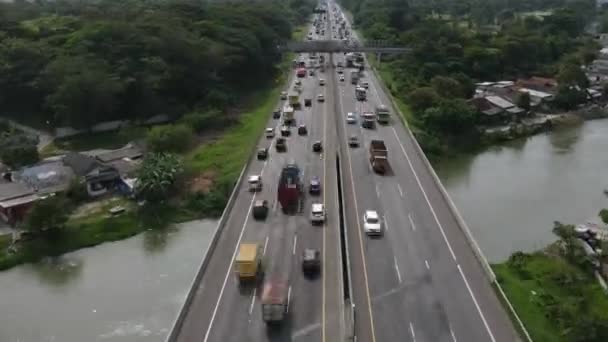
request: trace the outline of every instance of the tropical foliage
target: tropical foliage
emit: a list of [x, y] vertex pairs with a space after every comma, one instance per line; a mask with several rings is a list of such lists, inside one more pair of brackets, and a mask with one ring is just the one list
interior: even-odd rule
[[139, 197], [151, 202], [160, 202], [168, 199], [173, 194], [178, 176], [182, 173], [183, 169], [181, 160], [175, 155], [167, 153], [151, 153], [146, 156], [143, 162], [142, 166], [138, 173], [138, 181], [136, 187], [136, 192]]

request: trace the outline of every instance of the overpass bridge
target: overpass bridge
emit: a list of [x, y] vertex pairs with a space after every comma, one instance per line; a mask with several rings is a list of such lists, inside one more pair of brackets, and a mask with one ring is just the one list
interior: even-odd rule
[[311, 52], [324, 53], [362, 52], [367, 53], [375, 53], [379, 54], [386, 53], [406, 53], [411, 51], [411, 49], [407, 47], [396, 46], [387, 41], [375, 40], [365, 41], [364, 43], [344, 41], [334, 40], [317, 40], [313, 41], [292, 41], [278, 46], [279, 51], [284, 52], [309, 53]]

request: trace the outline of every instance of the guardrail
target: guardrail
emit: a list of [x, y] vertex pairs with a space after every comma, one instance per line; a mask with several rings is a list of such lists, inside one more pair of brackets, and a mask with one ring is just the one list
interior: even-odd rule
[[422, 160], [445, 201], [446, 201], [451, 212], [455, 218], [459, 227], [464, 234], [476, 257], [480, 263], [489, 282], [495, 286], [500, 294], [503, 300], [507, 305], [511, 314], [517, 322], [521, 331], [529, 342], [533, 341], [516, 311], [496, 279], [496, 276], [472, 234], [468, 226], [460, 214], [450, 196], [440, 180], [425, 154], [409, 128], [404, 116], [401, 112], [392, 94], [382, 80], [375, 66], [370, 64], [371, 68], [378, 83], [387, 95], [394, 109], [398, 112], [401, 123], [403, 124], [406, 132], [414, 142], [415, 150]]
[[204, 273], [219, 239], [219, 238], [228, 218], [228, 214], [232, 209], [236, 200], [236, 195], [242, 183], [243, 176], [248, 165], [248, 162], [243, 168], [235, 185], [214, 232], [212, 239], [195, 276], [190, 285], [190, 290], [189, 290], [183, 305], [174, 322], [170, 332], [165, 341], [168, 342], [173, 342], [177, 337], [180, 328], [192, 302], [195, 292], [196, 294], [197, 285], [200, 281]]

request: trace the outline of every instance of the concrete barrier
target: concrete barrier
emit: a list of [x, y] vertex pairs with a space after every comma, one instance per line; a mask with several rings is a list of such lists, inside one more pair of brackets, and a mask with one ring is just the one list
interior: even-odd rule
[[202, 278], [208, 264], [211, 255], [212, 255], [216, 245], [228, 219], [229, 214], [233, 207], [236, 200], [237, 194], [243, 179], [244, 174], [249, 162], [249, 159], [248, 162], [243, 168], [239, 176], [227, 203], [217, 225], [208, 248], [202, 259], [201, 263], [195, 276], [190, 285], [190, 288], [186, 296], [184, 303], [173, 324], [170, 332], [165, 341], [170, 342], [175, 341], [186, 314], [188, 312], [199, 283]]
[[445, 189], [430, 162], [410, 130], [403, 114], [400, 110], [392, 94], [383, 82], [375, 66], [370, 66], [378, 83], [387, 95], [394, 109], [398, 112], [400, 120], [403, 124], [406, 132], [410, 137], [414, 143], [416, 151], [422, 160], [445, 201], [456, 220], [459, 227], [464, 234], [476, 257], [484, 270], [484, 273], [491, 284], [495, 285], [514, 318], [517, 322], [521, 331], [528, 341], [533, 342], [527, 330], [500, 285], [496, 280], [496, 276], [466, 223], [460, 214], [450, 196]]

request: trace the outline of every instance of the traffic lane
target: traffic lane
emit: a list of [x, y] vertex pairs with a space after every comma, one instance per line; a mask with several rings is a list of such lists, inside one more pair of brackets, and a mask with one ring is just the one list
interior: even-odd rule
[[[434, 297], [440, 321], [446, 321], [451, 323], [442, 325], [447, 329], [442, 334], [448, 333], [450, 324], [456, 327], [466, 327], [475, 326], [479, 329], [464, 329], [467, 336], [476, 340], [489, 338], [489, 332], [484, 329], [483, 315], [476, 309], [475, 302], [471, 298], [460, 276], [456, 262], [452, 256], [450, 250], [442, 236], [440, 228], [434, 218], [433, 213], [423, 197], [423, 193], [418, 185], [414, 174], [411, 170], [404, 155], [400, 154], [400, 144], [393, 132], [393, 126], [387, 126], [377, 125], [378, 134], [383, 137], [389, 153], [389, 162], [397, 181], [402, 186], [410, 201], [413, 213], [415, 213], [421, 227], [420, 233], [412, 237], [421, 245], [428, 247], [418, 252], [426, 257], [425, 262], [430, 262], [435, 265], [432, 272], [437, 278], [437, 282], [442, 285], [427, 295], [428, 301], [432, 301]], [[373, 105], [379, 105], [378, 96], [373, 84], [369, 86], [372, 91], [369, 98]]]
[[[359, 217], [359, 208], [355, 199], [355, 194], [354, 177], [352, 173], [351, 161], [349, 147], [343, 142], [347, 134], [343, 123], [340, 122], [341, 118], [338, 118], [336, 122], [336, 128], [339, 144], [341, 167], [343, 171], [341, 175], [343, 187], [343, 204], [345, 212], [345, 233], [349, 248], [350, 271], [353, 292], [351, 295], [353, 303], [355, 307], [355, 333], [357, 340], [369, 342], [375, 341], [373, 317], [372, 311], [370, 306], [371, 302], [369, 292], [367, 271], [365, 263], [365, 254]], [[335, 110], [339, 113], [343, 112], [342, 98], [338, 95], [335, 99]]]
[[[405, 128], [394, 119], [395, 110], [391, 107], [395, 131], [393, 135], [398, 138], [398, 151], [403, 147], [422, 186], [425, 191], [422, 200], [430, 210], [429, 202], [432, 203], [432, 208], [440, 223], [447, 240], [458, 260], [458, 273], [461, 278], [461, 282], [465, 287], [482, 323], [482, 327], [489, 326], [485, 330], [497, 340], [513, 341], [519, 338], [506, 311], [500, 302], [485, 275], [481, 265], [473, 253], [469, 244], [431, 175], [427, 170], [422, 159], [418, 154], [411, 139], [410, 135], [405, 132]], [[380, 91], [379, 96], [386, 104], [390, 104], [384, 93]], [[378, 81], [371, 72], [370, 77], [374, 86]]]
[[[223, 292], [225, 286], [223, 281], [227, 281], [227, 274], [231, 269], [233, 255], [236, 250], [238, 242], [244, 231], [244, 222], [253, 203], [251, 196], [247, 195], [248, 191], [248, 183], [246, 177], [238, 188], [234, 205], [223, 229], [218, 238], [217, 244], [213, 251], [201, 280], [194, 291], [192, 302], [186, 315], [177, 338], [178, 341], [199, 341], [201, 335], [205, 335], [209, 328], [209, 324], [213, 321], [216, 312], [217, 300]], [[248, 162], [244, 174], [244, 178], [251, 174], [260, 174], [267, 163], [253, 158]], [[263, 135], [258, 139], [257, 148], [266, 147], [269, 143]], [[274, 127], [278, 125], [277, 121], [270, 118], [268, 126]]]

